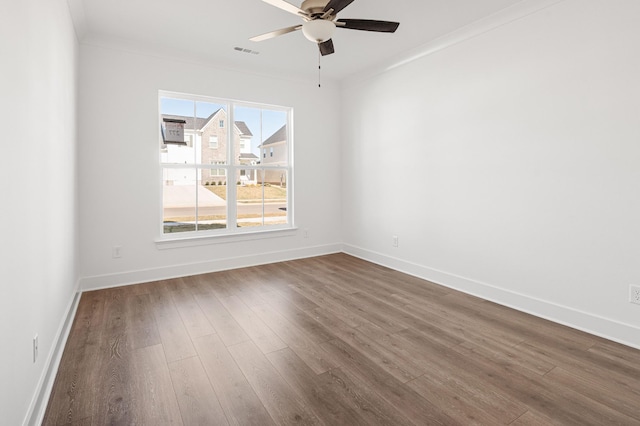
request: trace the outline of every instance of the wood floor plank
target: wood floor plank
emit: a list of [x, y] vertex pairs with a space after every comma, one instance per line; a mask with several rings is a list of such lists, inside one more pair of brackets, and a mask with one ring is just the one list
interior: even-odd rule
[[220, 338], [215, 334], [197, 338], [194, 342], [206, 373], [230, 424], [237, 425], [253, 425], [257, 426], [274, 424], [272, 419], [261, 402]]
[[503, 359], [527, 369], [542, 376], [557, 367], [546, 360], [539, 357], [535, 357], [524, 351], [520, 351], [518, 347], [513, 348], [509, 347], [501, 346], [490, 340], [484, 340], [478, 343], [474, 340], [473, 342], [464, 342], [457, 346], [450, 348], [456, 351], [471, 356], [476, 352], [482, 352], [488, 354], [496, 359]]
[[320, 374], [329, 370], [337, 365], [330, 355], [317, 345], [301, 330], [291, 323], [271, 307], [263, 304], [251, 308], [254, 313], [278, 335], [287, 346], [293, 350], [315, 374]]
[[352, 295], [341, 295], [329, 287], [324, 286], [323, 290], [325, 294], [330, 295], [334, 303], [342, 306], [350, 312], [356, 312], [360, 317], [365, 319], [369, 322], [373, 323], [386, 330], [392, 332], [400, 331], [406, 328], [406, 325], [397, 320], [393, 315], [389, 315], [389, 311], [373, 308], [362, 300]]
[[130, 381], [133, 395], [132, 402], [133, 407], [132, 412], [133, 421], [124, 424], [145, 424], [182, 425], [183, 423], [164, 352], [160, 344], [136, 350], [136, 356], [132, 358], [132, 367], [133, 373]]
[[192, 294], [191, 289], [180, 288], [170, 292], [171, 296], [178, 311], [182, 319], [184, 325], [189, 335], [192, 339], [202, 336], [215, 333], [215, 330], [209, 321]]
[[222, 271], [214, 273], [201, 275], [194, 278], [200, 287], [205, 287], [219, 298], [229, 297], [234, 295], [235, 293], [233, 286], [230, 281], [233, 275], [233, 271]]
[[310, 312], [318, 306], [314, 303], [307, 305], [311, 309], [306, 310], [300, 309], [297, 304], [292, 304], [291, 300], [283, 297], [281, 293], [271, 293], [267, 298], [266, 304], [276, 310], [279, 314], [304, 332], [306, 336], [316, 343], [321, 343], [333, 339], [334, 337], [333, 333], [318, 322], [313, 319], [313, 315]]
[[360, 305], [368, 310], [384, 312], [388, 322], [397, 325], [397, 329], [389, 329], [385, 327], [380, 327], [391, 332], [403, 330], [407, 328], [411, 328], [429, 334], [432, 338], [436, 338], [444, 344], [453, 346], [461, 343], [463, 339], [451, 332], [446, 328], [440, 327], [432, 322], [421, 319], [420, 316], [414, 316], [405, 309], [400, 309], [379, 300], [365, 293], [358, 292], [349, 296], [349, 299], [356, 300]]
[[195, 295], [195, 299], [205, 315], [214, 328], [216, 332], [227, 346], [233, 345], [239, 343], [249, 340], [249, 336], [245, 333], [243, 329], [212, 292], [200, 293]]
[[[347, 343], [354, 349], [358, 351], [365, 356], [372, 362], [376, 364], [383, 370], [390, 374], [403, 383], [407, 382], [422, 374], [422, 369], [412, 362], [405, 359], [401, 359], [396, 353], [389, 350], [374, 339], [370, 338], [359, 330], [361, 328], [353, 328], [349, 326], [337, 319], [332, 317], [330, 313], [322, 309], [317, 309], [314, 313], [317, 320], [322, 323], [327, 327], [331, 327], [334, 331], [335, 336]], [[376, 327], [372, 323], [370, 327]]]
[[[415, 362], [423, 366], [425, 373], [418, 379], [410, 383], [411, 387], [426, 398], [441, 397], [440, 402], [431, 401], [441, 407], [447, 399], [451, 407], [457, 406], [458, 410], [452, 410], [452, 415], [466, 415], [476, 418], [494, 418], [493, 423], [497, 422], [507, 424], [522, 415], [526, 410], [526, 404], [510, 396], [509, 392], [487, 381], [484, 375], [503, 374], [498, 368], [484, 369], [484, 365], [474, 361], [474, 356], [466, 356], [458, 353], [456, 347], [450, 347], [443, 345], [423, 334], [414, 330], [406, 330], [397, 334], [397, 344], [404, 345], [407, 351], [413, 354]], [[526, 381], [529, 377], [513, 376], [514, 380]], [[458, 404], [458, 399], [467, 406]], [[476, 365], [474, 370], [469, 365]], [[433, 392], [434, 387], [439, 392]]]
[[328, 425], [388, 425], [401, 424], [406, 421], [384, 400], [372, 392], [367, 391], [366, 387], [360, 388], [348, 379], [338, 368], [320, 375], [315, 375], [291, 349], [288, 348], [265, 355], [297, 394], [301, 396], [316, 416]]
[[[440, 305], [437, 300], [423, 301], [418, 301], [414, 300], [406, 304], [403, 308], [407, 313], [425, 320], [434, 326], [449, 330], [452, 335], [460, 339], [480, 343], [486, 340], [499, 342], [503, 346], [514, 346], [520, 343], [524, 340], [522, 336], [513, 333], [509, 331], [500, 330], [490, 326], [483, 322], [479, 321], [474, 321], [470, 316], [468, 311], [452, 309]], [[393, 295], [392, 298], [397, 298], [397, 295]]]
[[260, 287], [259, 283], [254, 283], [257, 279], [251, 272], [251, 268], [243, 268], [235, 271], [236, 273], [228, 279], [235, 294], [246, 306], [251, 307], [265, 303], [262, 292], [256, 289]]
[[300, 284], [292, 285], [291, 288], [315, 303], [322, 308], [332, 312], [332, 314], [352, 327], [357, 327], [371, 322], [365, 319], [353, 311], [339, 303], [334, 303], [336, 300], [333, 295], [325, 294], [321, 285], [315, 288], [308, 283], [305, 285]]
[[[96, 391], [96, 404], [92, 420], [97, 424], [128, 424], [135, 423], [136, 409], [134, 391], [130, 378], [134, 376], [133, 363], [136, 356], [136, 339], [139, 329], [148, 323], [145, 317], [147, 313], [139, 313], [133, 312], [134, 306], [140, 296], [132, 292], [113, 291], [106, 293], [105, 308], [105, 322], [99, 355], [99, 369], [97, 369], [98, 378], [95, 383]], [[141, 348], [150, 346], [143, 346], [148, 342], [141, 342]]]
[[[633, 394], [640, 395], [640, 382], [636, 375], [627, 375], [615, 370], [610, 370], [598, 365], [597, 359], [591, 359], [593, 355], [586, 354], [590, 351], [578, 351], [568, 352], [562, 348], [554, 348], [538, 344], [534, 345], [527, 342], [517, 345], [518, 350], [536, 357], [569, 371], [579, 374], [584, 374], [591, 375], [603, 381], [612, 381], [620, 391], [628, 392]], [[622, 364], [619, 368], [623, 368]]]
[[164, 287], [159, 286], [152, 295], [154, 317], [155, 317], [163, 348], [168, 362], [172, 362], [178, 360], [188, 358], [196, 355], [191, 339], [179, 313], [175, 306], [169, 290]]
[[444, 409], [432, 404], [412, 389], [396, 379], [390, 374], [380, 369], [366, 357], [341, 340], [336, 339], [321, 345], [328, 351], [342, 359], [341, 368], [351, 381], [364, 383], [361, 388], [365, 387], [373, 390], [399, 411], [407, 420], [399, 424], [406, 424], [410, 421], [415, 424], [444, 425], [459, 424], [447, 415]]
[[147, 293], [133, 293], [125, 299], [125, 314], [133, 350], [134, 349], [161, 344], [160, 336], [154, 316], [152, 306], [151, 296]]
[[491, 410], [500, 407], [493, 404], [489, 404], [482, 398], [484, 394], [476, 389], [470, 390], [463, 380], [458, 380], [453, 377], [444, 382], [434, 382], [422, 376], [409, 382], [408, 386], [434, 405], [447, 407], [446, 414], [459, 423], [467, 425], [489, 425], [510, 424], [525, 412], [515, 413], [504, 416], [504, 410]]
[[257, 346], [253, 342], [249, 341], [229, 347], [229, 351], [256, 393], [271, 416], [279, 424], [285, 425], [300, 424], [320, 424], [319, 420], [312, 415], [299, 397], [279, 374]]
[[[616, 383], [612, 380], [603, 380], [592, 375], [584, 373], [579, 374], [573, 373], [558, 367], [545, 375], [545, 381], [551, 381], [558, 385], [558, 387], [564, 387], [618, 411], [634, 419], [640, 424], [640, 407], [638, 403], [640, 400], [640, 394], [625, 392], [614, 392], [617, 388]], [[636, 377], [640, 380], [640, 376]]]
[[264, 354], [287, 347], [287, 345], [262, 321], [257, 317], [253, 311], [236, 296], [231, 296], [220, 299], [221, 303], [243, 329], [244, 331], [261, 350]]
[[229, 424], [216, 395], [208, 379], [199, 357], [194, 357], [169, 363], [169, 369], [173, 385], [176, 395], [182, 419], [185, 425], [225, 425]]
[[563, 424], [548, 417], [534, 411], [529, 410], [520, 417], [510, 424], [513, 426], [560, 426]]
[[54, 425], [72, 423], [91, 416], [94, 410], [94, 397], [96, 390], [94, 384], [98, 380], [95, 367], [98, 363], [98, 357], [102, 334], [102, 327], [104, 319], [104, 298], [95, 291], [82, 294], [77, 310], [55, 380], [43, 423], [47, 425]]
[[452, 369], [438, 365], [444, 361], [456, 366], [457, 374], [464, 374], [464, 379], [468, 384], [476, 381], [475, 387], [482, 388], [485, 393], [490, 390], [497, 395], [501, 394], [532, 408], [536, 411], [567, 424], [633, 424], [633, 419], [618, 411], [613, 411], [606, 406], [590, 399], [569, 388], [562, 386], [556, 386], [550, 381], [506, 359], [497, 359], [484, 351], [475, 351], [472, 356], [461, 355], [450, 349], [433, 345], [419, 344], [420, 354], [427, 361], [436, 365], [428, 373]]
[[596, 340], [593, 336], [551, 322], [525, 313], [514, 315], [514, 311], [498, 304], [460, 293], [452, 293], [441, 298], [440, 303], [453, 309], [469, 309], [475, 321], [484, 323], [485, 325], [507, 333], [521, 336], [523, 340], [555, 347], [561, 347], [569, 351], [583, 351], [593, 346]]

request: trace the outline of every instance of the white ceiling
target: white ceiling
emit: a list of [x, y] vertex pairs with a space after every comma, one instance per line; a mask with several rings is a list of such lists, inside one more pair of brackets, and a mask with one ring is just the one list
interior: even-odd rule
[[[178, 55], [216, 63], [222, 66], [312, 79], [317, 76], [318, 48], [299, 32], [292, 33], [259, 43], [248, 41], [250, 37], [273, 30], [298, 24], [302, 21], [295, 16], [259, 0], [69, 0], [74, 20], [81, 42], [109, 44], [174, 56]], [[336, 53], [322, 58], [323, 79], [342, 80], [370, 67], [384, 64], [435, 39], [521, 2], [521, 0], [356, 0], [339, 14], [339, 18], [377, 19], [401, 22], [396, 34], [388, 34], [338, 29], [333, 37]], [[260, 51], [259, 55], [237, 52], [234, 46]], [[302, 0], [291, 0], [298, 7]]]

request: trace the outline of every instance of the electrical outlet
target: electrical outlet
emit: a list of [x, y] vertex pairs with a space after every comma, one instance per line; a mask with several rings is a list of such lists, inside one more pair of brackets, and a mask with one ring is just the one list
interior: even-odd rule
[[36, 334], [33, 339], [33, 362], [34, 364], [37, 360], [38, 354], [38, 335]]
[[120, 246], [113, 246], [112, 251], [112, 257], [115, 258], [121, 258], [122, 256], [122, 247]]
[[303, 237], [305, 238], [309, 238], [309, 229], [305, 228], [304, 230], [303, 228]]
[[640, 305], [640, 286], [635, 285], [631, 285], [630, 288], [629, 296], [629, 300], [631, 303], [638, 304]]
[[398, 247], [398, 237], [393, 235], [392, 240], [393, 247]]

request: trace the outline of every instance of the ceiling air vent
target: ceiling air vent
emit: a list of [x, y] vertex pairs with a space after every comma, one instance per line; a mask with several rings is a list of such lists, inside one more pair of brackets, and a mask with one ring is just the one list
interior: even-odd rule
[[245, 53], [251, 54], [258, 55], [260, 52], [245, 48], [239, 47], [234, 47], [234, 50]]

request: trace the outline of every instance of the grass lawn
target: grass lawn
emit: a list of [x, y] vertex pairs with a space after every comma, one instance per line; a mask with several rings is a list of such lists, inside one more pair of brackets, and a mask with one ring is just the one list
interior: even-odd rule
[[[283, 188], [275, 186], [268, 186], [248, 185], [246, 186], [237, 186], [238, 201], [256, 200], [260, 200], [263, 198], [262, 191], [264, 188], [264, 199], [271, 199], [286, 200], [286, 188]], [[209, 190], [220, 197], [226, 200], [226, 186], [222, 185], [223, 186], [204, 186]]]

